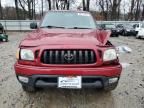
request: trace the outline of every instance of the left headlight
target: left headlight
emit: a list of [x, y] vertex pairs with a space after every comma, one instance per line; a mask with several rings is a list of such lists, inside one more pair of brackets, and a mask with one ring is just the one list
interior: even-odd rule
[[34, 59], [34, 55], [33, 51], [26, 49], [21, 49], [20, 52], [20, 58], [23, 60], [28, 60], [33, 61]]
[[103, 61], [109, 61], [117, 59], [117, 54], [115, 49], [109, 49], [105, 51], [104, 50]]
[[128, 30], [128, 32], [132, 30], [128, 29], [126, 29], [127, 32]]
[[117, 32], [120, 32], [120, 30], [117, 30]]

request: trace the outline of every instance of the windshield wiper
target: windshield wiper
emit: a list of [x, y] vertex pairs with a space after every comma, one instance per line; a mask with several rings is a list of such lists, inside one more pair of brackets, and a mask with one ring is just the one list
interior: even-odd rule
[[73, 27], [71, 28], [67, 28], [70, 29], [91, 29], [93, 28], [89, 28], [77, 27]]
[[50, 26], [42, 26], [39, 28], [66, 28], [64, 27], [54, 26], [48, 25]]

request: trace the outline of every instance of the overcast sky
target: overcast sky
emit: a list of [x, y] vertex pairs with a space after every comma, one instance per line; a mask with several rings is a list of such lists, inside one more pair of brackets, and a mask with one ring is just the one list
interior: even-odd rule
[[1, 0], [3, 6], [14, 6], [14, 0]]

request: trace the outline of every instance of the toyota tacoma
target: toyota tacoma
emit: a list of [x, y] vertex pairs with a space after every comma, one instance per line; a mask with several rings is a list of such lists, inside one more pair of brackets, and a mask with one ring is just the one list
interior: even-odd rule
[[115, 89], [119, 81], [120, 76], [122, 69], [121, 65], [120, 65], [116, 50], [113, 44], [109, 40], [111, 32], [97, 29], [96, 22], [92, 16], [89, 12], [77, 11], [48, 11], [38, 26], [37, 23], [31, 23], [30, 25], [31, 29], [36, 29], [28, 34], [26, 38], [22, 40], [17, 51], [16, 55], [17, 61], [15, 64], [15, 70], [18, 81], [22, 84], [23, 89], [28, 92], [32, 92], [37, 90], [37, 88], [52, 87], [71, 89], [93, 88], [107, 90], [111, 90]]

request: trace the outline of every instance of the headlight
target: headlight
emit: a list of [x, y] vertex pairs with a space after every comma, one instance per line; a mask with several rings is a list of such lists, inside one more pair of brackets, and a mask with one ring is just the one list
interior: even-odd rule
[[125, 30], [129, 32], [131, 30], [129, 29]]
[[105, 51], [103, 57], [103, 61], [109, 61], [117, 59], [117, 54], [115, 49], [109, 49]]
[[34, 55], [32, 51], [27, 49], [21, 49], [20, 52], [20, 56], [22, 60], [30, 60], [30, 61], [34, 60]]

